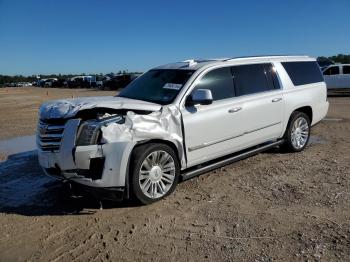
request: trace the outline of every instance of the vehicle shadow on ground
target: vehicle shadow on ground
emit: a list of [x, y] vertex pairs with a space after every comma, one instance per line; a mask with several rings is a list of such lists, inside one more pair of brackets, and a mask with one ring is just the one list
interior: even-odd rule
[[[306, 147], [312, 147], [319, 144], [325, 144], [328, 142], [323, 137], [315, 135], [311, 135], [309, 138], [309, 140]], [[280, 146], [276, 147], [273, 147], [261, 153], [265, 154], [288, 154], [292, 153], [288, 150]]]
[[45, 175], [39, 166], [36, 151], [31, 151], [27, 152], [10, 155], [6, 161], [0, 162], [0, 213], [17, 214], [28, 216], [57, 215], [85, 215], [94, 213], [101, 208], [105, 209], [112, 208], [121, 208], [137, 206], [133, 201], [115, 202], [109, 202], [103, 201], [102, 203], [96, 199], [87, 195], [83, 197], [73, 197], [69, 189], [68, 185]]
[[334, 92], [328, 91], [327, 96], [330, 97], [350, 97], [350, 88], [349, 90], [340, 92], [341, 91], [337, 92]]
[[[114, 202], [100, 201], [93, 197], [86, 194], [78, 197], [73, 196], [68, 184], [45, 175], [39, 166], [36, 151], [29, 151], [27, 152], [14, 154], [9, 156], [6, 161], [0, 162], [0, 213], [15, 214], [30, 216], [61, 215], [86, 215], [93, 214], [100, 209], [137, 207], [140, 204], [131, 200], [120, 202]], [[313, 144], [323, 143], [327, 142], [320, 137], [316, 136], [310, 136], [309, 146], [313, 146]], [[288, 153], [276, 147], [264, 152], [266, 154], [281, 154]]]

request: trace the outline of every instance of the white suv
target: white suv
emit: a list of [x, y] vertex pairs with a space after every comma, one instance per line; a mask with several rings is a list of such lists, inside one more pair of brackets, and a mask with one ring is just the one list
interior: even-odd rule
[[184, 180], [199, 174], [252, 155], [272, 147], [280, 146], [292, 152], [302, 151], [308, 143], [311, 127], [325, 117], [328, 109], [326, 86], [320, 70], [315, 59], [305, 56], [269, 56], [206, 60], [189, 60], [157, 67], [147, 72], [132, 82], [117, 96], [54, 101], [41, 105], [37, 139], [39, 162], [47, 174], [63, 179], [74, 185], [78, 185], [102, 199], [121, 199], [134, 196], [144, 204], [151, 203], [168, 195], [174, 190], [180, 178]]

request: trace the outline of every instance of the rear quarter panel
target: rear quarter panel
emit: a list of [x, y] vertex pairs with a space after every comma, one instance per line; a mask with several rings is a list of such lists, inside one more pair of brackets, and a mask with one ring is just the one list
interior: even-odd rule
[[284, 122], [283, 133], [280, 135], [283, 136], [287, 126], [289, 118], [294, 111], [301, 107], [310, 106], [312, 109], [312, 121], [311, 125], [315, 124], [321, 120], [326, 116], [328, 110], [327, 91], [325, 82], [321, 82], [303, 85], [298, 86], [294, 86], [288, 74], [284, 68], [281, 63], [275, 63], [275, 66], [278, 72], [280, 79], [282, 83], [284, 94], [283, 96], [285, 101], [284, 119], [287, 119]]

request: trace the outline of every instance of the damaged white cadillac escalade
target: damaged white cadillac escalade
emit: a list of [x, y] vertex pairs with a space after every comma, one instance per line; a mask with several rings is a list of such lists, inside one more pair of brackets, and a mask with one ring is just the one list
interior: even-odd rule
[[314, 59], [306, 56], [266, 56], [226, 59], [192, 60], [160, 66], [147, 72], [129, 84], [121, 93], [114, 97], [83, 98], [53, 101], [43, 104], [40, 109], [37, 137], [39, 163], [47, 174], [80, 186], [102, 199], [120, 200], [134, 196], [142, 203], [149, 204], [172, 193], [180, 179], [187, 179], [199, 174], [277, 146], [296, 152], [303, 150], [308, 142], [311, 127], [325, 117], [328, 107], [326, 86], [321, 72]]

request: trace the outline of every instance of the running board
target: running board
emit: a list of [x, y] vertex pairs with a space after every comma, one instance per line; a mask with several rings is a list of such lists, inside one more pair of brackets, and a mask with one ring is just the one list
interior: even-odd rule
[[213, 160], [206, 163], [198, 166], [192, 167], [184, 171], [181, 175], [183, 180], [187, 180], [199, 175], [213, 170], [218, 168], [252, 156], [269, 149], [280, 145], [284, 143], [283, 139], [267, 144], [266, 143], [259, 146], [248, 149], [229, 156], [224, 158], [218, 158], [221, 160]]

